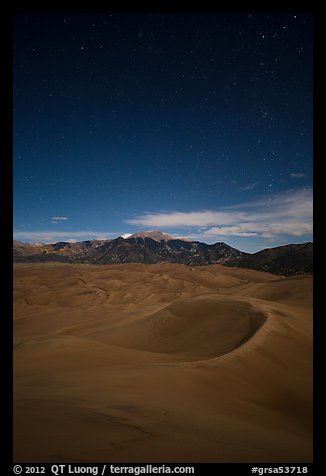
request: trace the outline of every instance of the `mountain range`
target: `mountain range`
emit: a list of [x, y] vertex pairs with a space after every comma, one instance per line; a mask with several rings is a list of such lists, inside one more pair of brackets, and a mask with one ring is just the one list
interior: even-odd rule
[[279, 247], [265, 249], [254, 254], [244, 253], [222, 242], [218, 242], [211, 245], [196, 241], [189, 241], [185, 239], [176, 239], [162, 232], [154, 231], [132, 234], [126, 238], [120, 237], [110, 240], [94, 240], [71, 243], [67, 242], [58, 242], [53, 244], [13, 242], [13, 262], [27, 262], [31, 263], [54, 262], [100, 264], [137, 263], [152, 264], [162, 262], [180, 263], [191, 266], [214, 264], [222, 264], [228, 266], [234, 266], [270, 272], [287, 276], [301, 274], [312, 273], [313, 244], [310, 242], [302, 244], [291, 244]]

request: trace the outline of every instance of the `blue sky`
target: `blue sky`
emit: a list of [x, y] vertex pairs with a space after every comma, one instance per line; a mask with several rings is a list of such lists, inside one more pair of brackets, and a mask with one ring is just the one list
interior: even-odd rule
[[23, 241], [52, 242], [114, 237], [138, 231], [160, 229], [174, 236], [183, 236], [208, 243], [223, 241], [243, 251], [254, 252], [266, 247], [312, 241], [312, 16], [294, 13], [284, 14], [20, 14], [15, 17], [14, 43], [14, 238]]

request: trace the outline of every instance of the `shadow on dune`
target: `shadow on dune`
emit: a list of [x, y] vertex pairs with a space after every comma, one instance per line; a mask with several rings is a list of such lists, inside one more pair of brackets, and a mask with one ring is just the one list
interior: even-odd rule
[[262, 311], [256, 309], [249, 303], [238, 300], [222, 300], [211, 295], [179, 300], [161, 310], [131, 324], [110, 330], [110, 335], [106, 337], [113, 345], [153, 352], [178, 354], [188, 361], [207, 359], [217, 357], [232, 351], [250, 339], [264, 323], [267, 317]]

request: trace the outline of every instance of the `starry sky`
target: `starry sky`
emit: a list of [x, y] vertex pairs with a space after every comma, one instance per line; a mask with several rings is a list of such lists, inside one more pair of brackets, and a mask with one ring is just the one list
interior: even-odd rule
[[181, 236], [209, 243], [223, 241], [243, 251], [255, 252], [267, 247], [312, 241], [312, 15], [294, 13], [86, 13], [18, 13], [14, 19], [14, 125], [14, 238], [21, 241], [36, 242], [76, 241], [113, 238], [140, 231], [158, 229], [177, 237]]

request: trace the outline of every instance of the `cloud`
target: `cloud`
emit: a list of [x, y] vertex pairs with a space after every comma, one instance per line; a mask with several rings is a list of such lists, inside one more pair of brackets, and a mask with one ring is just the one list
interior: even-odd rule
[[222, 223], [225, 225], [234, 223], [235, 219], [240, 220], [244, 218], [245, 214], [242, 212], [235, 212], [231, 215], [229, 212], [219, 211], [180, 212], [176, 211], [177, 212], [165, 213], [150, 213], [139, 216], [133, 219], [125, 220], [126, 223], [139, 226], [161, 228], [161, 227], [170, 228], [188, 228], [193, 226], [198, 227], [205, 227]]
[[127, 223], [139, 226], [159, 228], [183, 228], [189, 230], [191, 238], [221, 236], [262, 237], [271, 239], [283, 235], [299, 237], [313, 232], [313, 205], [312, 188], [303, 189], [286, 191], [273, 196], [216, 210], [210, 210], [183, 212], [177, 211], [169, 213], [148, 213], [126, 221]]
[[292, 178], [301, 178], [305, 177], [305, 174], [303, 173], [291, 173], [290, 176]]
[[251, 236], [257, 236], [258, 232], [253, 232], [245, 231], [245, 227], [237, 226], [231, 226], [227, 227], [214, 227], [203, 232], [199, 234], [208, 236], [211, 235], [218, 236], [216, 235], [229, 236], [242, 236], [246, 237]]
[[254, 189], [256, 186], [257, 185], [261, 182], [258, 181], [256, 182], [243, 187], [241, 187], [241, 190], [245, 191]]
[[50, 217], [52, 218], [50, 219], [57, 222], [58, 221], [64, 221], [69, 220], [69, 218], [64, 216], [60, 217], [61, 216], [59, 216]]
[[75, 232], [63, 231], [14, 231], [14, 239], [40, 242], [44, 242], [53, 243], [56, 241], [63, 241], [70, 242], [86, 240], [91, 239], [97, 239], [101, 240], [108, 239], [112, 237], [119, 236], [119, 233], [105, 232], [99, 232], [88, 230], [84, 231], [73, 231]]

